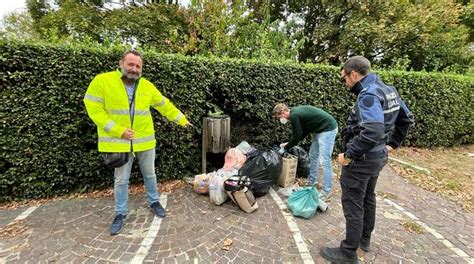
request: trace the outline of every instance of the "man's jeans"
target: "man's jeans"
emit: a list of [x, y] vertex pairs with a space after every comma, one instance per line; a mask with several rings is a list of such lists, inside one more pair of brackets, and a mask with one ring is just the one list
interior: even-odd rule
[[[115, 169], [114, 175], [115, 181], [114, 186], [115, 208], [116, 214], [120, 214], [127, 215], [128, 209], [128, 191], [130, 175], [134, 159], [131, 152], [129, 160], [125, 165]], [[141, 173], [142, 174], [146, 190], [148, 203], [151, 204], [158, 201], [157, 178], [155, 172], [155, 147], [154, 149], [135, 153], [138, 160]]]
[[333, 172], [332, 165], [332, 154], [334, 146], [335, 138], [338, 131], [338, 127], [333, 130], [315, 134], [311, 144], [309, 156], [310, 156], [310, 172], [309, 176], [310, 184], [313, 185], [317, 184], [318, 180], [319, 164], [321, 163], [323, 170], [323, 192], [330, 193], [332, 189], [332, 176]]

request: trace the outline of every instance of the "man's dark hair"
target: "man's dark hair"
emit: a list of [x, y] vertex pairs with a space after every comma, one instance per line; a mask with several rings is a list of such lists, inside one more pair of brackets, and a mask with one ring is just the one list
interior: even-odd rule
[[364, 76], [368, 74], [369, 73], [371, 69], [371, 65], [370, 61], [366, 58], [362, 56], [353, 56], [347, 60], [341, 68], [347, 74], [351, 73], [353, 71], [357, 72], [362, 75]]
[[141, 54], [142, 53], [137, 52], [139, 51], [133, 50], [128, 50], [124, 52], [121, 57], [120, 60], [123, 60], [128, 54], [132, 54], [139, 57], [143, 60], [143, 58]]

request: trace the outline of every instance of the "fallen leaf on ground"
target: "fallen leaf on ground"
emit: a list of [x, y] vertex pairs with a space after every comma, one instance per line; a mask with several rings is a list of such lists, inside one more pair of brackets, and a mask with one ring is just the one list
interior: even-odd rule
[[[104, 190], [98, 190], [86, 193], [78, 193], [67, 195], [40, 199], [20, 201], [20, 202], [15, 201], [6, 203], [0, 204], [0, 209], [12, 210], [16, 210], [20, 207], [25, 207], [38, 206], [49, 202], [65, 200], [78, 199], [85, 199], [89, 198], [94, 199], [100, 198], [113, 197], [113, 188], [109, 188]], [[179, 180], [174, 180], [160, 183], [158, 187], [160, 192], [170, 192], [176, 189], [182, 188], [186, 186], [185, 181]], [[135, 184], [129, 186], [129, 194], [134, 195], [144, 194], [145, 190], [143, 184]]]
[[398, 149], [390, 154], [394, 157], [403, 160], [408, 160], [415, 164], [429, 169], [432, 173], [429, 175], [413, 170], [393, 161], [390, 161], [390, 167], [399, 175], [405, 178], [408, 183], [416, 185], [428, 191], [437, 193], [447, 199], [456, 202], [465, 210], [469, 212], [474, 212], [474, 208], [473, 204], [474, 198], [474, 183], [473, 179], [474, 163], [471, 162], [472, 158], [468, 157], [465, 153], [472, 153], [474, 145], [445, 148], [423, 149], [405, 147]]
[[423, 227], [414, 221], [410, 220], [402, 220], [401, 222], [400, 220], [400, 225], [402, 225], [405, 229], [411, 233], [423, 234], [424, 232], [424, 231]]
[[160, 184], [159, 187], [159, 191], [162, 192], [170, 192], [176, 189], [184, 188], [187, 185], [185, 181], [181, 180], [173, 180]]
[[15, 221], [4, 227], [5, 228], [0, 229], [0, 238], [11, 237], [13, 237], [22, 233], [27, 230], [27, 228], [24, 223], [23, 221]]
[[233, 242], [231, 239], [227, 238], [226, 238], [223, 243], [225, 245], [221, 248], [224, 250], [229, 251], [231, 246]]

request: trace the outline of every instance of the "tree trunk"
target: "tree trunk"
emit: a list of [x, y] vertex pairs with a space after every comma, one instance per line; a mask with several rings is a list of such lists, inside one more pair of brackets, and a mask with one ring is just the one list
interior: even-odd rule
[[302, 48], [299, 53], [298, 61], [303, 62], [307, 62], [308, 60], [313, 61], [314, 59], [314, 49], [313, 36], [314, 30], [316, 26], [316, 20], [319, 13], [318, 8], [321, 6], [317, 5], [312, 5], [308, 7], [308, 12], [305, 18], [304, 31], [305, 42]]

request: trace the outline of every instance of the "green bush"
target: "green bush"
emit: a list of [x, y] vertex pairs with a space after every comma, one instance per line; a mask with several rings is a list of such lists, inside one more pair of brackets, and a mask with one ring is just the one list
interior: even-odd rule
[[[84, 94], [89, 83], [96, 74], [115, 69], [121, 51], [34, 44], [0, 42], [2, 106], [1, 114], [2, 154], [0, 158], [0, 201], [43, 197], [102, 188], [113, 185], [113, 171], [102, 166], [96, 144], [97, 138], [95, 126], [87, 116], [82, 101]], [[244, 139], [258, 147], [270, 147], [289, 138], [290, 126], [283, 126], [271, 118], [271, 111], [275, 102], [284, 101], [290, 105], [309, 104], [325, 109], [335, 117], [342, 129], [355, 98], [349, 94], [339, 81], [339, 69], [327, 66], [298, 64], [264, 64], [253, 61], [232, 60], [166, 55], [149, 52], [144, 54], [144, 77], [150, 80], [188, 116], [195, 127], [187, 130], [170, 123], [154, 112], [158, 154], [157, 159], [157, 170], [160, 180], [180, 178], [198, 173], [200, 169], [201, 155], [201, 122], [206, 113], [216, 105], [232, 117], [232, 142], [234, 146]], [[470, 78], [437, 74], [396, 72], [381, 72], [382, 78], [388, 83], [393, 83], [416, 116], [416, 124], [405, 143], [419, 147], [448, 146], [472, 142], [472, 90], [474, 81]], [[137, 181], [141, 178], [134, 175], [131, 181]]]

